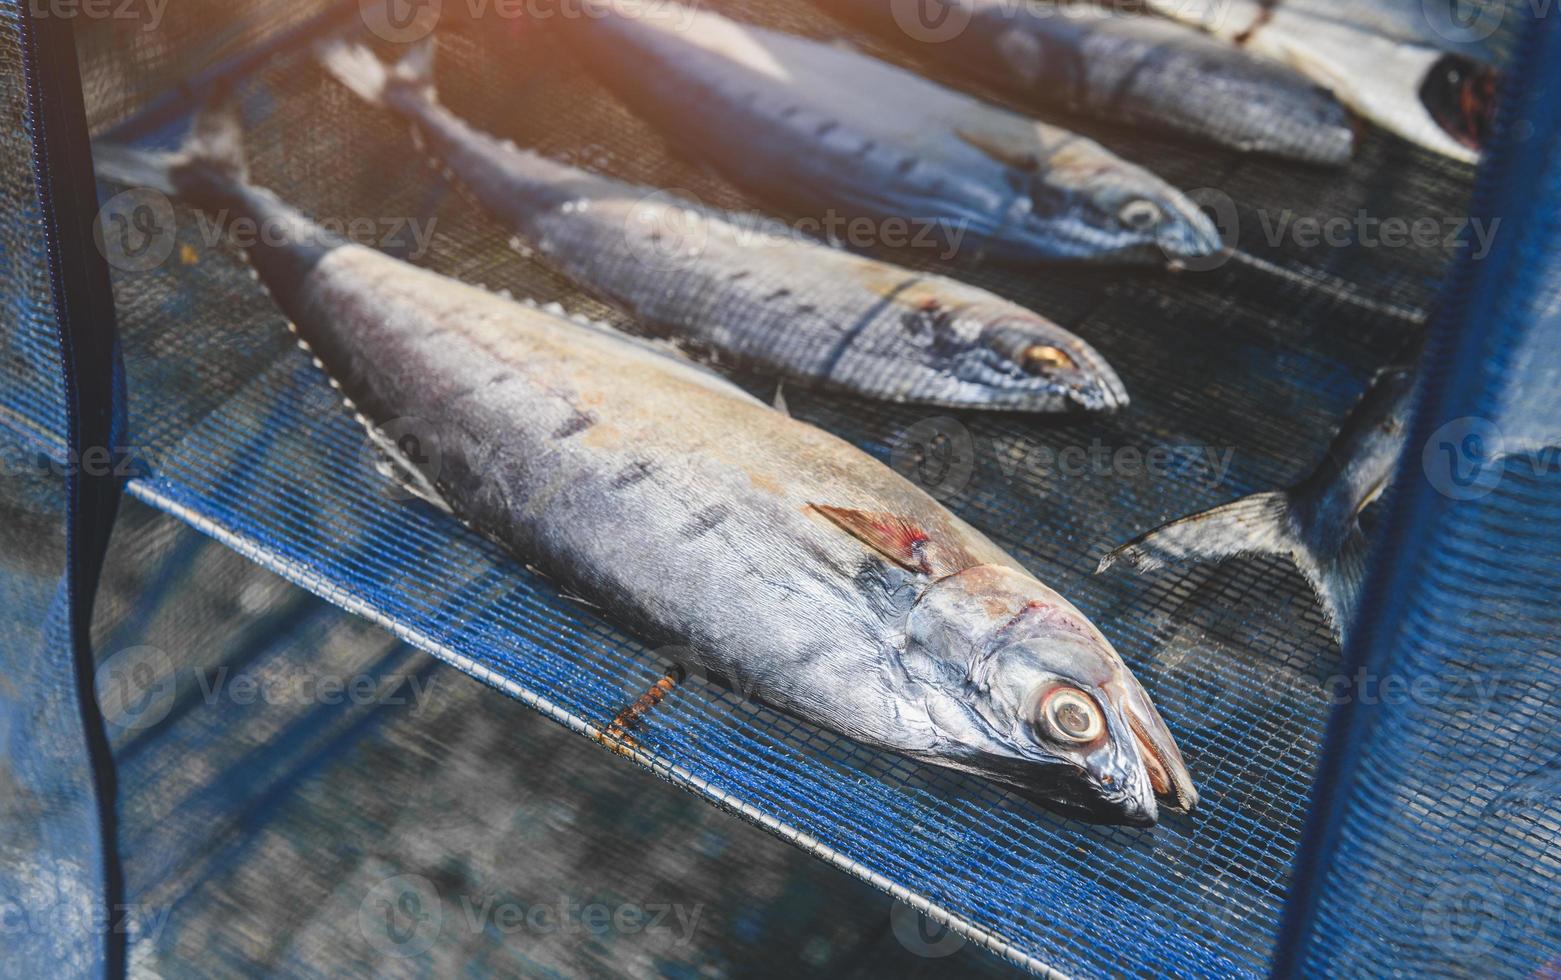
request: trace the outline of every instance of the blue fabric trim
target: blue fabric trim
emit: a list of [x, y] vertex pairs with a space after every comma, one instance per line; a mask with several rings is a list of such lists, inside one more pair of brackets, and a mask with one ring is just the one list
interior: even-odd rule
[[116, 782], [113, 759], [94, 684], [95, 661], [90, 638], [93, 602], [123, 486], [118, 464], [125, 425], [123, 369], [118, 350], [114, 305], [106, 263], [93, 242], [98, 203], [71, 17], [23, 17], [28, 106], [37, 131], [34, 146], [35, 179], [42, 212], [64, 378], [69, 460], [83, 461], [89, 448], [107, 448], [113, 460], [106, 473], [77, 465], [67, 467], [67, 564], [61, 590], [65, 607], [41, 655], [58, 656], [63, 645], [71, 656], [81, 731], [92, 770], [101, 860], [101, 914], [90, 921], [102, 924], [102, 973], [110, 978], [125, 975], [125, 935], [113, 914], [124, 905], [124, 888], [116, 841]]
[[[1555, 18], [1526, 13], [1527, 31], [1504, 78], [1494, 138], [1486, 152], [1469, 214], [1502, 224], [1484, 261], [1463, 258], [1431, 326], [1421, 366], [1422, 384], [1390, 510], [1378, 536], [1360, 617], [1345, 653], [1340, 673], [1386, 678], [1395, 670], [1414, 672], [1404, 652], [1413, 642], [1403, 624], [1414, 621], [1417, 601], [1438, 589], [1424, 574], [1431, 556], [1449, 545], [1448, 517], [1460, 504], [1420, 477], [1420, 450], [1443, 423], [1466, 417], [1497, 418], [1516, 436], [1519, 422], [1502, 417], [1516, 397], [1544, 397], [1517, 363], [1523, 350], [1546, 344], [1538, 359], [1555, 366], [1557, 324], [1536, 318], [1537, 299], [1556, 292], [1561, 241], [1551, 191], [1561, 180], [1561, 29]], [[1313, 974], [1316, 957], [1338, 942], [1320, 905], [1332, 890], [1337, 901], [1364, 909], [1374, 900], [1369, 894], [1339, 895], [1349, 885], [1328, 880], [1340, 859], [1342, 825], [1373, 789], [1360, 772], [1366, 745], [1376, 738], [1396, 737], [1389, 725], [1399, 708], [1385, 700], [1354, 697], [1336, 707], [1329, 725], [1306, 826], [1296, 860], [1271, 972], [1276, 978]]]

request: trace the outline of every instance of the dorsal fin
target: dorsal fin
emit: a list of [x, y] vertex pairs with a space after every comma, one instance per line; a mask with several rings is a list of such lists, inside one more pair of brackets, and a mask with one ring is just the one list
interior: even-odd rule
[[967, 144], [979, 150], [998, 163], [1023, 171], [1036, 171], [1040, 165], [1041, 146], [1033, 134], [1008, 128], [982, 127], [967, 124], [954, 127], [955, 134]]
[[816, 504], [809, 504], [812, 509], [886, 559], [908, 570], [938, 578], [956, 573], [979, 563], [959, 546], [938, 540], [911, 519], [896, 515]]

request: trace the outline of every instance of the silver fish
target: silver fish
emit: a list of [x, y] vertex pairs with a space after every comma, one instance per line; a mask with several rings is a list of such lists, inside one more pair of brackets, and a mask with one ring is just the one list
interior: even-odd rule
[[831, 248], [766, 219], [723, 211], [558, 163], [476, 131], [438, 102], [433, 86], [431, 38], [389, 72], [367, 48], [335, 42], [321, 48], [322, 61], [345, 85], [372, 102], [389, 106], [413, 122], [429, 147], [485, 206], [557, 267], [637, 320], [753, 368], [890, 401], [954, 407], [1044, 412], [1074, 409], [1113, 411], [1129, 401], [1124, 386], [1105, 359], [1083, 340], [1030, 310], [981, 289]]
[[963, 236], [955, 261], [1029, 262], [1056, 259], [1158, 263], [1213, 254], [1223, 248], [1217, 228], [1192, 201], [1162, 180], [1080, 135], [998, 108], [853, 50], [733, 22], [716, 14], [673, 3], [644, 4], [633, 0], [584, 0], [583, 15], [559, 24], [586, 66], [690, 157], [711, 167], [758, 199], [790, 213], [926, 223], [952, 241], [951, 228]]
[[1104, 637], [1080, 611], [909, 481], [846, 442], [767, 407], [728, 382], [679, 360], [332, 237], [244, 174], [238, 119], [231, 111], [210, 110], [174, 159], [140, 157], [142, 168], [195, 206], [250, 217], [273, 231], [247, 250], [253, 267], [323, 368], [370, 426], [416, 418], [426, 440], [416, 459], [401, 459], [415, 483], [454, 514], [652, 642], [682, 644], [686, 662], [783, 711], [871, 745], [997, 780], [1064, 812], [1092, 820], [1148, 825], [1165, 809], [1186, 811], [1198, 797], [1173, 739], [1146, 694]]
[[1517, 6], [1503, 1], [1473, 4], [1458, 0], [1374, 0], [1370, 3], [1342, 3], [1337, 0], [1278, 0], [1270, 6], [1281, 6], [1314, 19], [1340, 21], [1379, 36], [1461, 55], [1479, 63], [1494, 65], [1501, 61], [1501, 29], [1504, 18], [1516, 13]]
[[1355, 137], [1344, 107], [1325, 90], [1287, 66], [1224, 44], [1193, 28], [1159, 17], [1130, 15], [1093, 6], [1068, 3], [1022, 3], [1011, 0], [944, 0], [934, 6], [938, 20], [900, 22], [917, 7], [892, 0], [816, 0], [822, 7], [836, 11], [927, 57], [935, 67], [984, 81], [1028, 109], [1064, 108], [1135, 127], [1177, 134], [1247, 152], [1269, 154], [1322, 165], [1344, 165], [1351, 157]]
[[1150, 9], [1169, 18], [1199, 26], [1230, 43], [1287, 64], [1329, 89], [1352, 110], [1379, 126], [1425, 148], [1460, 161], [1475, 162], [1489, 131], [1495, 105], [1496, 76], [1493, 68], [1461, 54], [1379, 33], [1368, 25], [1322, 14], [1316, 5], [1271, 4], [1263, 0], [1143, 0]]
[[1392, 477], [1405, 445], [1416, 374], [1408, 368], [1392, 368], [1382, 372], [1361, 402], [1346, 419], [1324, 457], [1311, 474], [1290, 489], [1256, 493], [1161, 526], [1111, 551], [1101, 560], [1098, 572], [1120, 562], [1145, 572], [1176, 560], [1216, 560], [1243, 554], [1276, 554], [1292, 559], [1318, 595], [1335, 636], [1341, 639], [1355, 616], [1364, 577], [1368, 545], [1359, 522], [1360, 512], [1379, 496]]

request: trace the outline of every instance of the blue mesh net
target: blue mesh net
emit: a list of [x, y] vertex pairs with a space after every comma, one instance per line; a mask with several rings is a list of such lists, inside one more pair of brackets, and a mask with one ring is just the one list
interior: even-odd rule
[[64, 586], [66, 505], [63, 462], [66, 424], [62, 374], [43, 210], [35, 178], [35, 142], [41, 137], [24, 82], [24, 38], [19, 7], [0, 3], [0, 150], [0, 393], [0, 523], [7, 560], [0, 570], [0, 802], [0, 920], [4, 950], [0, 973], [16, 977], [59, 969], [86, 975], [102, 964], [102, 934], [94, 928], [103, 911], [102, 849], [92, 766], [83, 734], [69, 628], [70, 603]]
[[[1095, 344], [1129, 381], [1134, 411], [1109, 419], [1055, 421], [960, 414], [955, 423], [975, 447], [975, 473], [945, 501], [1092, 616], [1154, 696], [1199, 781], [1205, 804], [1150, 831], [1081, 826], [976, 781], [861, 748], [694, 679], [659, 706], [639, 734], [640, 764], [924, 909], [1027, 968], [1077, 974], [1260, 974], [1269, 968], [1343, 660], [1302, 578], [1283, 561], [1254, 558], [1146, 577], [1090, 575], [1104, 549], [1157, 522], [1255, 490], [1286, 485], [1310, 469], [1377, 369], [1415, 346], [1453, 256], [1441, 249], [1319, 248], [1265, 239], [1275, 215], [1455, 216], [1466, 212], [1474, 172], [1372, 130], [1343, 174], [1298, 169], [1079, 122], [1079, 128], [1183, 187], [1217, 186], [1237, 203], [1241, 248], [1268, 261], [1179, 276], [1091, 269], [1025, 276], [979, 269], [970, 278], [1049, 314]], [[212, 239], [200, 217], [180, 207], [165, 263], [115, 275], [139, 498], [581, 733], [604, 724], [660, 675], [664, 661], [434, 509], [390, 494], [360, 431], [231, 247]], [[1485, 701], [1383, 706], [1360, 763], [1370, 792], [1346, 804], [1337, 842], [1315, 856], [1340, 870], [1318, 886], [1317, 916], [1301, 919], [1306, 967], [1380, 968], [1385, 948], [1413, 952], [1421, 969], [1529, 974], [1555, 953], [1555, 909], [1531, 932], [1490, 926], [1546, 894], [1555, 852], [1554, 673], [1544, 604], [1555, 550], [1544, 534], [1513, 531], [1545, 508], [1555, 480], [1512, 464], [1500, 490], [1438, 524], [1435, 558], [1415, 568], [1418, 601], [1393, 668], [1402, 678], [1519, 676]], [[237, 12], [215, 3], [170, 10], [151, 43], [128, 45], [110, 30], [83, 30], [79, 51], [93, 131], [166, 147], [184, 127], [174, 83], [235, 64], [255, 177], [313, 216], [434, 220], [434, 247], [416, 260], [443, 273], [622, 321], [537, 263], [516, 258], [505, 230], [452, 193], [393, 119], [364, 110], [314, 66], [290, 33], [334, 5], [265, 3]], [[735, 190], [675, 153], [586, 78], [539, 30], [456, 32], [441, 41], [441, 94], [456, 112], [497, 135], [643, 183], [689, 189], [706, 202], [747, 208]], [[59, 442], [52, 325], [42, 316], [7, 330], [3, 416], [11, 427]], [[884, 458], [928, 412], [788, 389], [790, 410]], [[1167, 475], [1058, 466], [1061, 452], [1164, 449], [1175, 462]], [[841, 32], [812, 10], [743, 4], [739, 16], [815, 36]], [[767, 396], [762, 378], [737, 378]]]

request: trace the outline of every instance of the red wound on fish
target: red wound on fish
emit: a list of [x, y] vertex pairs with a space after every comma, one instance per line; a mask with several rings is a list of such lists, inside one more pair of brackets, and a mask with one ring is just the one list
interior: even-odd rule
[[960, 549], [943, 547], [924, 530], [909, 519], [891, 514], [812, 504], [811, 508], [885, 558], [909, 570], [929, 575], [947, 575], [961, 570], [973, 563]]

